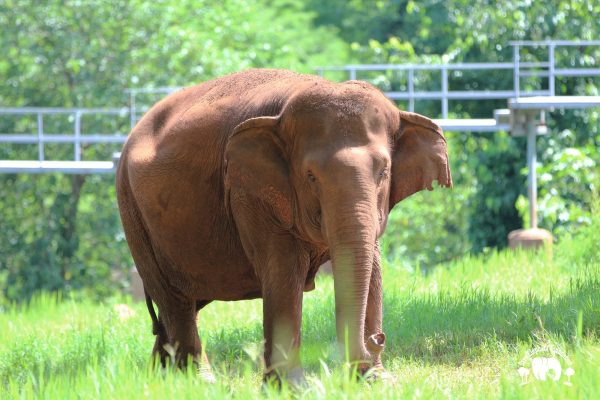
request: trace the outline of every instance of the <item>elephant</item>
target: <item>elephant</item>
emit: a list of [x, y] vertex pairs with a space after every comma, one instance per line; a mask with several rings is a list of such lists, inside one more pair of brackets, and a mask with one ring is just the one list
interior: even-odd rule
[[401, 200], [423, 189], [433, 190], [433, 182], [446, 187], [452, 187], [446, 140], [441, 128], [427, 117], [398, 109], [380, 90], [363, 81], [333, 82], [318, 76], [274, 69], [251, 69], [208, 81], [170, 94], [151, 108], [134, 127], [124, 145], [116, 173], [117, 200], [125, 236], [143, 284], [156, 338], [152, 357], [164, 366], [169, 356], [167, 348], [175, 349], [175, 360], [181, 367], [190, 362], [208, 365], [198, 334], [198, 311], [211, 302], [263, 298], [263, 312], [265, 379], [291, 379], [303, 376], [299, 357], [303, 293], [315, 288], [315, 275], [322, 264], [331, 259], [333, 272], [337, 340], [360, 376], [370, 370], [385, 372], [380, 357], [386, 341], [382, 326], [382, 277], [378, 239], [384, 231], [390, 209]]

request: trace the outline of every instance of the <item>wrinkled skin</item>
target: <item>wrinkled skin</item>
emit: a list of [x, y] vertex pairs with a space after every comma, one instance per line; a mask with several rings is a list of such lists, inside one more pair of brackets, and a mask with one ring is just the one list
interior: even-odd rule
[[[383, 370], [380, 355], [386, 338], [382, 331], [382, 289], [380, 259], [377, 239], [384, 231], [389, 210], [402, 199], [422, 189], [432, 189], [433, 180], [451, 187], [445, 139], [440, 128], [424, 116], [398, 110], [379, 90], [364, 82], [333, 83], [318, 77], [277, 70], [249, 70], [179, 91], [155, 105], [135, 126], [124, 147], [117, 174], [118, 202], [126, 237], [146, 291], [156, 339], [154, 354], [164, 365], [167, 354], [165, 344], [175, 349], [178, 362], [183, 365], [189, 359], [206, 366], [197, 329], [197, 311], [210, 302], [263, 298], [266, 375], [296, 377], [302, 374], [298, 357], [303, 292], [314, 289], [314, 277], [320, 265], [331, 258], [333, 264], [337, 335], [362, 374], [370, 368]], [[156, 319], [151, 301], [157, 304], [159, 315]]]

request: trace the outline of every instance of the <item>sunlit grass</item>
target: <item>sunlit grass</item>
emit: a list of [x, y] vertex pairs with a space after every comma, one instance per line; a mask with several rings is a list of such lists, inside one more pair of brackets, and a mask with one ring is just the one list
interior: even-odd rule
[[[51, 295], [38, 296], [28, 306], [11, 306], [0, 315], [0, 382], [3, 398], [95, 399], [172, 398], [278, 398], [291, 395], [307, 398], [543, 398], [598, 398], [600, 392], [600, 265], [592, 258], [581, 257], [580, 241], [567, 241], [556, 248], [552, 259], [525, 252], [499, 252], [476, 258], [466, 258], [436, 269], [425, 275], [386, 265], [384, 273], [384, 330], [388, 337], [383, 361], [394, 379], [385, 383], [367, 384], [347, 379], [347, 366], [336, 356], [333, 289], [332, 278], [325, 276], [317, 279], [317, 289], [305, 295], [304, 308], [302, 358], [309, 383], [307, 387], [293, 391], [284, 386], [282, 392], [261, 386], [262, 307], [260, 301], [214, 302], [199, 313], [199, 330], [218, 378], [217, 384], [207, 385], [191, 372], [154, 371], [148, 366], [153, 337], [145, 305], [122, 298], [111, 298], [100, 304], [61, 298]], [[569, 358], [560, 362], [575, 369], [569, 387], [564, 377], [559, 382], [535, 380], [532, 375], [524, 386], [517, 370], [530, 351], [545, 347], [555, 349]], [[134, 311], [130, 318], [124, 318], [115, 305], [124, 303]]]

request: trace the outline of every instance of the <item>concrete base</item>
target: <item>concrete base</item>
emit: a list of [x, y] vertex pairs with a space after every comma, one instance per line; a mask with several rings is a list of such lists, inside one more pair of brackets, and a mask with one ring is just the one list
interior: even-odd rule
[[137, 301], [141, 301], [145, 300], [145, 297], [143, 283], [137, 270], [134, 266], [130, 271], [131, 279], [131, 284], [130, 289], [133, 300]]
[[513, 249], [518, 248], [539, 250], [540, 249], [545, 250], [548, 255], [552, 254], [553, 235], [548, 231], [543, 229], [536, 228], [534, 229], [521, 229], [510, 232], [508, 236], [509, 247]]

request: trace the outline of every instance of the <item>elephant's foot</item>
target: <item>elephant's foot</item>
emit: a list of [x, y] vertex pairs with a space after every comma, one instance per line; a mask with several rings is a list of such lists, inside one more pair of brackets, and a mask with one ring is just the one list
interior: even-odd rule
[[305, 387], [307, 383], [304, 373], [303, 369], [299, 366], [288, 371], [274, 371], [266, 372], [263, 377], [263, 384], [269, 384], [278, 388], [281, 388], [282, 383], [285, 382], [292, 389]]
[[200, 359], [200, 360], [197, 364], [197, 368], [199, 377], [205, 382], [211, 384], [216, 383], [216, 378], [213, 372], [208, 359], [206, 353], [202, 353]]
[[381, 362], [381, 354], [385, 347], [385, 340], [386, 338], [384, 333], [377, 333], [368, 337], [366, 341], [366, 347], [371, 357], [372, 362], [361, 364], [358, 369], [360, 375], [369, 382], [373, 382], [380, 381], [385, 382], [391, 380], [391, 375], [386, 371]]

